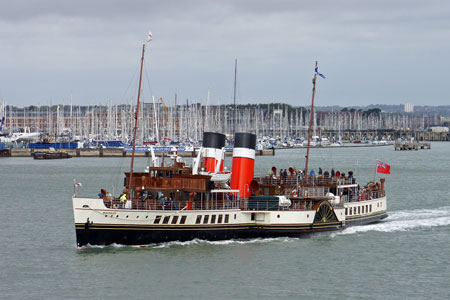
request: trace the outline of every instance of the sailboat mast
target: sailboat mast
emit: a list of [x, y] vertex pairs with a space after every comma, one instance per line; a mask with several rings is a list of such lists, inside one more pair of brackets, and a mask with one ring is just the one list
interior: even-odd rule
[[[312, 99], [311, 105], [310, 116], [308, 132], [307, 152], [306, 156], [305, 167], [305, 176], [307, 175], [308, 169], [309, 153], [310, 149], [311, 133], [312, 122], [314, 115], [314, 103], [315, 91], [317, 75], [317, 72], [314, 72], [313, 82]], [[315, 70], [317, 70], [318, 63], [316, 60], [315, 65]]]
[[139, 88], [138, 91], [137, 103], [135, 117], [135, 123], [133, 131], [133, 143], [132, 150], [131, 163], [129, 180], [128, 185], [128, 189], [129, 191], [127, 195], [131, 200], [131, 196], [130, 193], [132, 180], [134, 164], [135, 149], [136, 143], [136, 136], [138, 121], [140, 102], [141, 89], [142, 77], [144, 58], [145, 48], [145, 44], [144, 42], [142, 49], [141, 65], [140, 70]]

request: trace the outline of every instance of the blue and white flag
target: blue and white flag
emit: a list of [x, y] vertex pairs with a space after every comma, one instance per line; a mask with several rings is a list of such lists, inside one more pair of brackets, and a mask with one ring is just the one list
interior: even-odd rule
[[322, 74], [318, 72], [318, 67], [315, 67], [315, 73], [319, 76], [325, 79], [326, 77]]

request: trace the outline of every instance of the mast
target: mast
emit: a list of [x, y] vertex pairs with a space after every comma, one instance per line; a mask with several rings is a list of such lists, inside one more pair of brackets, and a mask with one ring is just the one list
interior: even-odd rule
[[128, 189], [127, 198], [131, 200], [131, 195], [130, 193], [131, 189], [131, 185], [133, 173], [134, 163], [135, 150], [136, 142], [136, 136], [138, 121], [140, 103], [141, 87], [142, 79], [142, 75], [144, 59], [145, 48], [145, 44], [144, 42], [142, 49], [141, 65], [140, 70], [139, 88], [138, 91], [137, 103], [135, 117], [135, 123], [133, 131], [133, 143], [132, 150], [131, 163], [129, 180], [128, 185]]
[[235, 59], [235, 68], [234, 85], [234, 98], [233, 115], [233, 137], [236, 132], [236, 87], [237, 69], [237, 59]]
[[[317, 71], [315, 71], [313, 79], [312, 101], [311, 104], [310, 116], [308, 132], [307, 152], [306, 156], [305, 167], [305, 176], [307, 175], [308, 169], [309, 153], [310, 149], [311, 133], [312, 121], [314, 114], [314, 103], [315, 91], [317, 75]], [[318, 64], [317, 60], [315, 63], [315, 70], [317, 70]]]

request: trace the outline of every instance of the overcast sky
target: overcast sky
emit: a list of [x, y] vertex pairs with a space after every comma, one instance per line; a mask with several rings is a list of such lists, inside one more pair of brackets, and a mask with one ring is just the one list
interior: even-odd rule
[[76, 0], [0, 0], [0, 100], [18, 106], [57, 104], [98, 104], [135, 102], [137, 87], [141, 48], [149, 30], [153, 32], [153, 40], [147, 47], [143, 90], [144, 102], [151, 102], [151, 96], [163, 97], [168, 104], [173, 104], [175, 92], [179, 101], [205, 101], [210, 90], [210, 103], [233, 103], [234, 59], [238, 59], [238, 76], [237, 103], [251, 103], [284, 102], [298, 106], [310, 105], [314, 61], [319, 60], [319, 71], [328, 78], [318, 81], [317, 105], [335, 105], [346, 106], [376, 104], [399, 104], [410, 102], [416, 105], [450, 105], [450, 0], [425, 1], [421, 0], [327, 1], [314, 0], [270, 1], [263, 0], [245, 1], [226, 1]]

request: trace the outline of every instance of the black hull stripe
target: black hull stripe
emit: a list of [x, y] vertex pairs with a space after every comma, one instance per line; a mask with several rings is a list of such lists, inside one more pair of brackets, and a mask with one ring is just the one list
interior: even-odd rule
[[81, 223], [76, 224], [76, 233], [78, 246], [83, 246], [88, 244], [95, 245], [106, 245], [114, 243], [128, 245], [140, 245], [174, 241], [188, 241], [193, 239], [216, 240], [259, 238], [284, 237], [303, 237], [318, 232], [337, 230], [343, 228], [342, 222], [330, 222], [328, 223], [269, 225], [241, 224], [224, 224], [219, 226], [185, 225], [175, 225], [171, 226], [151, 225], [144, 226], [126, 225], [92, 224], [86, 229], [86, 225]]
[[380, 211], [382, 212], [373, 213], [369, 215], [363, 216], [347, 216], [346, 218], [346, 222], [351, 221], [357, 220], [361, 220], [368, 219], [377, 218], [381, 216], [383, 216], [387, 217], [387, 215], [386, 211]]

